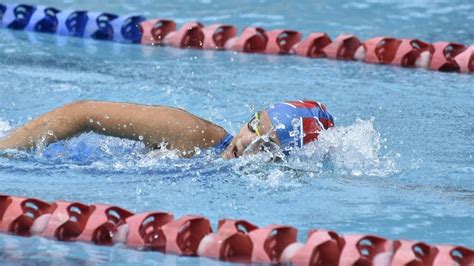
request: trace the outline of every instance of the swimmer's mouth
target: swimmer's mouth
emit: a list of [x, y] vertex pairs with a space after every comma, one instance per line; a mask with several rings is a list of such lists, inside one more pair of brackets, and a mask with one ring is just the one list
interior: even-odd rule
[[239, 156], [237, 146], [234, 146], [233, 150], [232, 151], [234, 158], [238, 158]]

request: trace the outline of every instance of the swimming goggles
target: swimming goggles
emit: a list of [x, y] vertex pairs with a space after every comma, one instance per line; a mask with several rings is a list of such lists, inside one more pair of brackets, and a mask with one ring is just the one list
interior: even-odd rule
[[262, 135], [259, 129], [261, 123], [260, 116], [259, 112], [256, 112], [248, 123], [248, 128], [251, 132], [256, 134], [257, 138], [250, 143], [245, 149], [243, 154], [255, 154], [261, 152], [265, 152], [270, 153], [274, 156], [271, 157], [282, 157], [279, 145], [272, 140], [268, 135]]
[[256, 112], [248, 123], [248, 128], [251, 132], [256, 134], [259, 138], [260, 137], [262, 136], [259, 130], [259, 127], [261, 124], [259, 112]]

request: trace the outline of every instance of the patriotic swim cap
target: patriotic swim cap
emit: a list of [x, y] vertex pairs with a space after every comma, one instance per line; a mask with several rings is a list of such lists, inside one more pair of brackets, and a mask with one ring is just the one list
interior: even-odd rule
[[334, 126], [333, 118], [328, 112], [325, 105], [316, 101], [304, 100], [306, 101], [290, 101], [280, 102], [273, 105], [265, 110], [268, 114], [272, 122], [275, 131], [280, 141], [282, 149], [287, 150], [296, 147], [300, 148], [304, 145], [318, 139], [319, 132]]

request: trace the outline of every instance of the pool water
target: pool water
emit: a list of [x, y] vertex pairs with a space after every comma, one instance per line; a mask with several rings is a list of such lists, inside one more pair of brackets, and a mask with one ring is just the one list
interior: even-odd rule
[[[474, 247], [474, 84], [474, 76], [358, 63], [279, 56], [253, 55], [119, 44], [0, 29], [0, 135], [51, 109], [75, 100], [86, 99], [132, 102], [180, 107], [220, 125], [235, 134], [255, 110], [281, 100], [314, 99], [325, 103], [335, 119], [336, 127], [322, 134], [319, 142], [306, 147], [283, 163], [268, 163], [260, 156], [225, 161], [203, 151], [193, 159], [180, 159], [169, 153], [148, 153], [141, 143], [88, 133], [47, 147], [39, 147], [33, 152], [8, 152], [8, 158], [0, 156], [1, 193], [41, 198], [48, 201], [61, 200], [114, 204], [136, 212], [155, 210], [170, 211], [178, 217], [185, 214], [199, 214], [210, 218], [214, 226], [221, 218], [243, 218], [261, 226], [273, 223], [288, 224], [299, 228], [299, 240], [304, 241], [308, 230], [318, 228], [335, 230], [341, 233], [370, 233], [393, 239], [414, 239], [434, 244], [446, 243]], [[382, 35], [419, 38], [429, 42], [445, 40], [474, 44], [474, 4], [466, 1], [320, 1], [235, 1], [127, 1], [99, 3], [95, 1], [25, 1], [10, 2], [51, 5], [61, 9], [80, 9], [115, 12], [119, 14], [136, 13], [152, 17], [171, 18], [180, 23], [197, 19], [206, 24], [217, 22], [231, 23], [239, 27], [254, 25], [269, 29], [280, 28], [296, 29], [306, 33], [324, 31], [334, 38], [340, 33], [353, 32], [362, 39]], [[24, 238], [0, 235], [0, 264], [30, 263], [67, 264], [100, 263], [105, 264], [221, 264], [206, 259], [169, 256], [154, 252], [141, 252], [119, 247], [99, 247], [78, 243], [62, 243], [39, 238]]]

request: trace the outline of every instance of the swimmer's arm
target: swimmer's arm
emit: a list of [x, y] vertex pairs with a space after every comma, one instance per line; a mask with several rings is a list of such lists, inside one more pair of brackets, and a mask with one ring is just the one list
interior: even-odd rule
[[53, 110], [11, 131], [10, 134], [0, 139], [0, 149], [29, 149], [41, 142], [48, 144], [52, 142], [67, 138], [81, 132], [84, 129], [77, 119], [78, 114], [76, 111], [77, 103], [68, 104]]
[[192, 155], [195, 147], [204, 148], [215, 146], [227, 133], [224, 129], [181, 109], [159, 106], [152, 106], [124, 103], [89, 101], [80, 101], [65, 105], [41, 116], [18, 128], [5, 138], [0, 140], [0, 149], [16, 148], [21, 149], [28, 149], [34, 147], [39, 142], [47, 144], [74, 136], [83, 132], [92, 131], [100, 134], [142, 141], [149, 147], [158, 147], [162, 142], [166, 143], [168, 148], [175, 149], [187, 153], [184, 155]]

